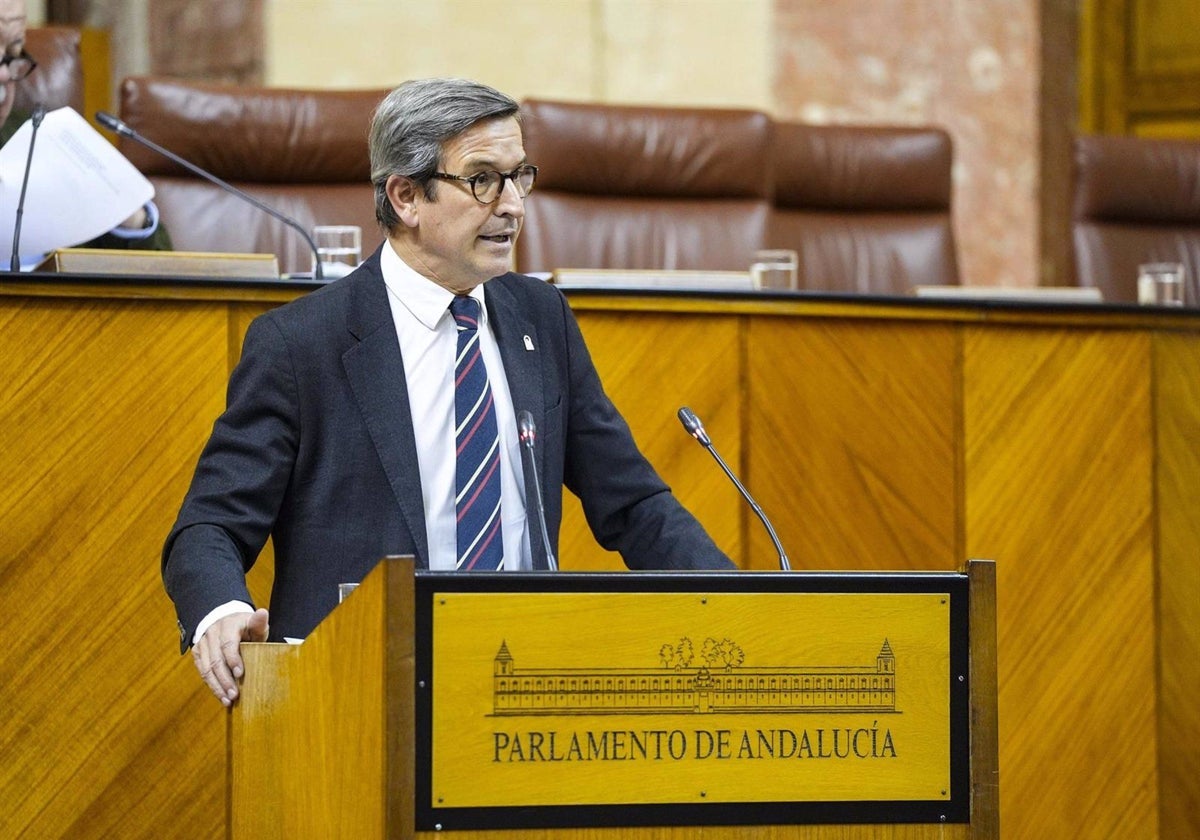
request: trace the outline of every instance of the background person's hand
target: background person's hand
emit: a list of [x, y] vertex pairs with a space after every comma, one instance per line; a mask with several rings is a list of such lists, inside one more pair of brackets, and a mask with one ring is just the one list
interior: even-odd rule
[[119, 227], [131, 230], [141, 230], [147, 226], [148, 213], [143, 205], [119, 225]]

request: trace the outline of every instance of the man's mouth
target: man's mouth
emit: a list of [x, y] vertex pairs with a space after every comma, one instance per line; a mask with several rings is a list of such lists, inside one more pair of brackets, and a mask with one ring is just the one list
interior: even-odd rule
[[511, 242], [515, 236], [515, 232], [507, 232], [488, 235], [481, 235], [480, 238], [490, 242], [501, 244], [507, 244]]

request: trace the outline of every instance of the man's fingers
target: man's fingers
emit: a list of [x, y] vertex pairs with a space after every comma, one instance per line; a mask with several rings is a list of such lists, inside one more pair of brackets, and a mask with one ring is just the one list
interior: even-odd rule
[[[240, 679], [244, 671], [240, 651], [241, 640], [246, 637], [249, 615], [245, 614], [235, 614], [217, 622], [212, 629], [217, 631], [217, 648], [220, 656], [234, 679]], [[236, 697], [236, 683], [235, 685], [232, 700]]]
[[240, 637], [231, 638], [225, 636], [219, 640], [219, 657], [225, 664], [234, 679], [240, 679], [244, 672], [243, 664], [240, 655]]
[[256, 641], [266, 641], [269, 616], [266, 609], [260, 609], [253, 613], [236, 613], [220, 619], [208, 628], [193, 648], [193, 655], [196, 666], [203, 679], [224, 706], [230, 706], [237, 698], [239, 693], [237, 681], [244, 675], [244, 666], [240, 653], [240, 645], [243, 640]]
[[242, 641], [264, 642], [268, 639], [269, 625], [268, 610], [261, 608], [252, 613], [236, 613], [217, 620], [205, 632], [193, 648], [193, 658], [200, 675], [218, 699], [228, 708], [239, 696], [238, 681], [244, 674], [244, 665], [239, 651]]
[[237, 696], [236, 681], [218, 647], [214, 645], [207, 632], [193, 649], [193, 657], [197, 668], [203, 680], [213, 693], [225, 706], [229, 706]]

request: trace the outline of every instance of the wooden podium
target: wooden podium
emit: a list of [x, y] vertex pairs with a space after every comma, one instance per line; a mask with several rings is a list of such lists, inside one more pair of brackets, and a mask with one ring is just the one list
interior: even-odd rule
[[966, 573], [821, 573], [470, 575], [416, 573], [407, 558], [388, 558], [301, 645], [245, 644], [246, 673], [241, 698], [228, 717], [228, 812], [231, 837], [411, 837], [671, 838], [999, 838], [994, 565], [972, 560]]

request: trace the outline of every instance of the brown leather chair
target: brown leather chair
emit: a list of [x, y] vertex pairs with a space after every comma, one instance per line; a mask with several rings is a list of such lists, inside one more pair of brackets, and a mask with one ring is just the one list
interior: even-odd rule
[[774, 127], [774, 205], [768, 247], [794, 249], [799, 256], [799, 288], [877, 294], [906, 294], [917, 284], [959, 284], [951, 215], [951, 182], [952, 148], [949, 135], [941, 129], [809, 125], [781, 122]]
[[37, 103], [43, 103], [49, 111], [64, 106], [72, 107], [84, 116], [84, 93], [83, 67], [80, 49], [81, 35], [78, 29], [66, 27], [41, 27], [27, 29], [25, 49], [39, 63], [33, 73], [15, 86], [14, 111], [27, 114], [33, 111]]
[[[384, 240], [375, 219], [373, 191], [370, 183], [367, 137], [371, 115], [387, 90], [334, 91], [227, 86], [158, 77], [126, 78], [120, 90], [120, 118], [140, 134], [264, 202], [309, 230], [319, 224], [350, 224], [362, 227], [364, 257]], [[311, 271], [312, 253], [299, 233], [258, 209], [130, 139], [121, 138], [119, 148], [155, 185], [156, 201], [177, 250], [276, 254], [282, 272]]]
[[1187, 288], [1184, 299], [1191, 307], [1200, 302], [1198, 276], [1200, 269], [1200, 141], [1155, 140], [1134, 137], [1093, 135], [1074, 138], [1074, 153], [1072, 229], [1075, 283], [1100, 289], [1106, 301], [1136, 303], [1138, 264], [1153, 262], [1177, 262], [1185, 264]]
[[529, 100], [522, 104], [524, 141], [528, 160], [539, 167], [538, 183], [526, 202], [526, 223], [517, 247], [517, 268], [525, 272], [570, 268], [746, 270], [765, 237], [770, 208], [769, 152], [771, 121], [765, 113], [749, 110], [617, 106]]

